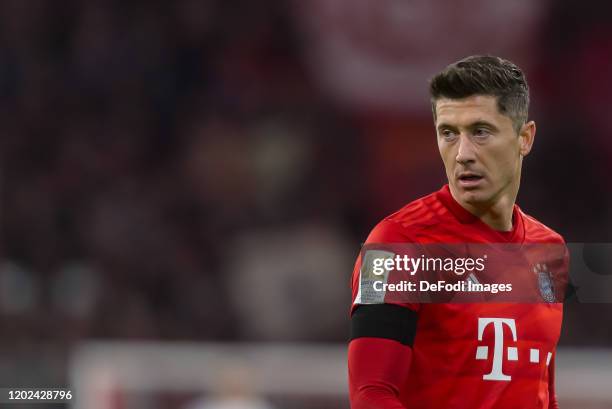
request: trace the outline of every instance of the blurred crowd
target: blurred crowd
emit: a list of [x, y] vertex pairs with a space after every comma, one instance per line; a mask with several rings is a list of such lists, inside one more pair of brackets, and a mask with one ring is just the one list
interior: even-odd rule
[[[86, 338], [181, 340], [279, 340], [344, 341], [348, 333], [349, 276], [360, 244], [376, 221], [408, 201], [441, 187], [445, 176], [438, 161], [426, 99], [420, 112], [369, 110], [342, 105], [315, 78], [296, 2], [272, 0], [258, 2], [205, 0], [161, 1], [68, 0], [57, 2], [8, 0], [0, 3], [0, 230], [0, 346], [51, 344], [67, 349]], [[527, 161], [519, 205], [573, 241], [607, 241], [611, 225], [609, 180], [612, 128], [606, 110], [612, 101], [612, 32], [603, 12], [572, 0], [552, 3], [529, 46], [533, 111], [539, 126], [535, 152]], [[568, 342], [604, 344], [612, 342], [612, 332], [590, 323], [584, 314], [575, 314], [574, 328], [597, 332], [595, 338], [568, 332]]]

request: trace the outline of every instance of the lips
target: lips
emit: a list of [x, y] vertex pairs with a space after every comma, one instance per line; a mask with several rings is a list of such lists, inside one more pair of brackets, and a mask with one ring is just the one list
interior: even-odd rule
[[471, 188], [475, 187], [481, 183], [485, 179], [481, 174], [474, 172], [461, 172], [457, 178], [460, 185], [466, 188]]
[[482, 175], [476, 173], [470, 172], [464, 172], [460, 173], [458, 178], [461, 180], [470, 180], [481, 179], [482, 177]]

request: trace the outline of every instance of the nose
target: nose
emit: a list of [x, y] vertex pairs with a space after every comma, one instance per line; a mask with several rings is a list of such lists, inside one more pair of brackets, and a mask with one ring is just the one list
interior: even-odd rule
[[458, 149], [456, 157], [456, 161], [461, 164], [465, 164], [470, 163], [475, 161], [475, 148], [472, 142], [468, 136], [462, 133], [459, 137], [458, 145]]

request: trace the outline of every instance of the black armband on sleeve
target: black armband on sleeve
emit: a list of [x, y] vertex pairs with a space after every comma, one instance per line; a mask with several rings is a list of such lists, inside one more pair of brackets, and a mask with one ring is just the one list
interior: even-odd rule
[[405, 345], [412, 346], [415, 338], [418, 314], [413, 310], [393, 304], [374, 304], [372, 305], [361, 305], [356, 308], [352, 315], [351, 322], [351, 340], [364, 337], [374, 337], [395, 340]]

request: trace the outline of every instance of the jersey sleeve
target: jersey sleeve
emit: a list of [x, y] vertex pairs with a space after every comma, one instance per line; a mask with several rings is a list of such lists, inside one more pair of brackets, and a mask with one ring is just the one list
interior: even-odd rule
[[[352, 277], [351, 338], [348, 351], [349, 393], [351, 409], [406, 409], [399, 398], [399, 392], [407, 380], [412, 356], [412, 344], [415, 335], [418, 304], [399, 304], [395, 305], [385, 304], [374, 305], [362, 304], [360, 297], [361, 253], [355, 264]], [[400, 228], [396, 223], [384, 220], [375, 227], [367, 238], [366, 243], [395, 243], [410, 242], [410, 238]]]
[[[367, 238], [365, 244], [380, 244], [403, 243], [411, 243], [413, 241], [409, 234], [398, 223], [385, 219], [376, 225]], [[358, 306], [362, 304], [360, 287], [362, 260], [362, 253], [361, 251], [355, 263], [353, 270], [351, 284], [352, 296], [351, 315]], [[420, 307], [417, 303], [393, 303], [403, 307], [408, 308], [414, 311], [418, 311]]]
[[405, 409], [399, 398], [399, 392], [402, 386], [407, 380], [408, 373], [407, 368], [410, 364], [412, 356], [412, 348], [392, 340], [380, 338], [361, 338], [350, 341], [348, 355], [349, 393], [351, 409]]

